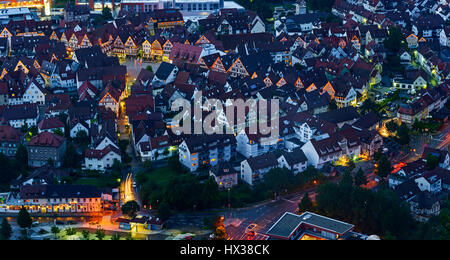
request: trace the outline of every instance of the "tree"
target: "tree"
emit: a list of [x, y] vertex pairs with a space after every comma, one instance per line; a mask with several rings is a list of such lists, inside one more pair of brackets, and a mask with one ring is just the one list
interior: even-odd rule
[[216, 182], [213, 177], [209, 177], [207, 181], [203, 184], [203, 188], [201, 193], [202, 201], [201, 199], [202, 207], [204, 208], [208, 208], [216, 206], [220, 199], [220, 194], [218, 186]]
[[75, 138], [72, 140], [77, 144], [85, 146], [90, 144], [90, 139], [86, 131], [82, 130], [80, 131], [78, 131]]
[[350, 187], [353, 186], [353, 179], [351, 174], [349, 170], [347, 169], [346, 169], [339, 183], [339, 185], [344, 186]]
[[103, 240], [103, 239], [105, 236], [106, 235], [104, 230], [102, 229], [98, 229], [95, 234], [98, 240]]
[[153, 70], [152, 66], [148, 65], [147, 67], [146, 65], [146, 70], [152, 72], [153, 72]]
[[129, 144], [129, 141], [124, 139], [125, 140], [120, 140], [118, 144], [121, 152], [124, 153], [126, 153], [126, 150]]
[[214, 239], [217, 240], [225, 240], [227, 236], [226, 230], [223, 221], [224, 220], [223, 216], [218, 217], [214, 218], [213, 223], [214, 228], [215, 226]]
[[17, 171], [14, 166], [12, 162], [7, 156], [2, 153], [0, 153], [0, 184], [7, 186], [10, 184], [10, 181], [17, 177]]
[[6, 218], [3, 218], [0, 228], [0, 240], [9, 240], [12, 234], [12, 230], [11, 226]]
[[268, 191], [279, 193], [280, 192], [290, 188], [291, 186], [292, 180], [294, 175], [291, 171], [285, 168], [274, 168], [268, 171], [264, 176], [264, 180], [263, 182]]
[[132, 218], [136, 217], [138, 212], [140, 209], [140, 207], [137, 202], [133, 200], [134, 201], [129, 201], [127, 202], [121, 207], [122, 213], [130, 218]]
[[300, 212], [311, 211], [313, 208], [313, 204], [310, 198], [308, 193], [305, 193], [302, 199], [298, 205], [299, 211]]
[[66, 147], [65, 153], [64, 155], [62, 165], [63, 163], [63, 167], [68, 168], [77, 168], [79, 165], [79, 159], [80, 157], [77, 152], [75, 147], [74, 146], [71, 142], [69, 142]]
[[367, 179], [364, 173], [361, 168], [359, 168], [354, 177], [354, 182], [356, 186], [359, 186], [367, 184]]
[[402, 47], [407, 47], [405, 42], [405, 38], [400, 28], [395, 26], [393, 26], [389, 28], [389, 35], [384, 42], [384, 44], [387, 50], [392, 53], [398, 53]]
[[108, 7], [104, 7], [106, 8], [103, 8], [102, 12], [102, 16], [103, 20], [109, 20], [113, 18], [112, 16], [111, 9]]
[[316, 10], [322, 11], [331, 12], [332, 7], [335, 1], [336, 0], [306, 0], [307, 10], [314, 11], [318, 11]]
[[127, 233], [127, 235], [125, 237], [126, 240], [134, 240], [132, 236], [132, 233]]
[[86, 230], [83, 230], [82, 232], [82, 236], [84, 240], [89, 240], [90, 236], [90, 232]]
[[382, 155], [379, 160], [377, 164], [377, 168], [376, 169], [377, 175], [384, 179], [386, 177], [391, 173], [392, 169], [391, 162], [389, 161], [385, 155]]
[[425, 164], [428, 170], [432, 170], [439, 166], [439, 158], [434, 155], [431, 153], [430, 153], [426, 155], [426, 162]]
[[21, 170], [26, 170], [28, 165], [28, 153], [26, 148], [25, 145], [21, 144], [19, 144], [18, 148], [15, 155], [15, 159], [18, 166], [19, 166]]
[[395, 133], [396, 130], [397, 132], [398, 125], [394, 120], [390, 120], [390, 121], [385, 124], [387, 125], [385, 125], [387, 130], [391, 133]]
[[121, 238], [120, 234], [118, 233], [114, 233], [111, 238], [111, 240], [120, 240]]
[[329, 110], [336, 110], [338, 108], [335, 100], [334, 99], [330, 101], [329, 106], [328, 105]]
[[71, 236], [76, 234], [76, 230], [73, 228], [67, 228], [65, 231], [67, 236]]
[[51, 230], [51, 234], [52, 233], [54, 234], [54, 238], [57, 239], [57, 235], [60, 233], [60, 229], [56, 226], [52, 226]]
[[397, 134], [398, 142], [403, 145], [409, 144], [410, 140], [409, 130], [406, 124], [402, 124], [398, 127], [397, 132]]
[[171, 212], [169, 204], [164, 200], [158, 207], [158, 216], [161, 220], [165, 221], [169, 219], [171, 214]]
[[23, 229], [30, 228], [32, 224], [32, 219], [30, 215], [26, 209], [24, 208], [26, 207], [22, 207], [18, 214], [17, 220], [17, 224]]

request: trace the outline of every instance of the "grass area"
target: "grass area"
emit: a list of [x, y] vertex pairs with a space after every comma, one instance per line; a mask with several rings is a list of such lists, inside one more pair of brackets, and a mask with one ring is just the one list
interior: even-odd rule
[[146, 177], [148, 181], [152, 181], [160, 187], [165, 185], [169, 180], [172, 176], [178, 176], [181, 174], [176, 172], [172, 169], [168, 167], [166, 167], [157, 169], [145, 174]]

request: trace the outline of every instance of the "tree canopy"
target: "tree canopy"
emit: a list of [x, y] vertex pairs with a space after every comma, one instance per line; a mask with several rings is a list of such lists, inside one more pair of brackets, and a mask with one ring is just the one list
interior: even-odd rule
[[123, 214], [129, 217], [129, 218], [133, 218], [136, 217], [138, 212], [139, 212], [140, 208], [140, 207], [137, 202], [133, 200], [134, 201], [129, 201], [122, 205], [121, 209]]

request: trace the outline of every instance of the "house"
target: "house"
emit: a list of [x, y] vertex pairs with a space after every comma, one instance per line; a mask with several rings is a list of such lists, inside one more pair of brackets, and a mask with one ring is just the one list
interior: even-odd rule
[[121, 153], [119, 149], [112, 145], [107, 145], [103, 150], [87, 149], [85, 152], [85, 156], [84, 169], [91, 170], [97, 170], [103, 172], [107, 169], [112, 167], [115, 161], [121, 162]]
[[64, 20], [66, 23], [70, 23], [75, 21], [80, 22], [87, 22], [90, 16], [90, 10], [88, 5], [73, 5], [67, 4], [64, 9]]
[[296, 174], [300, 173], [306, 170], [308, 161], [303, 151], [302, 151], [300, 147], [298, 147], [291, 151], [283, 151], [277, 160], [281, 168], [286, 168], [290, 170], [295, 174]]
[[345, 107], [338, 109], [318, 114], [317, 115], [318, 118], [324, 121], [326, 121], [335, 124], [340, 128], [345, 124], [350, 124], [350, 125], [357, 121], [360, 117], [359, 113], [358, 113], [356, 108], [352, 106], [348, 106], [350, 107]]
[[420, 71], [413, 71], [409, 73], [406, 73], [406, 77], [405, 78], [395, 77], [392, 79], [393, 85], [396, 88], [401, 90], [405, 90], [409, 91], [414, 92], [418, 91], [423, 88], [426, 88], [428, 84], [426, 80], [426, 76]]
[[440, 202], [439, 197], [429, 192], [419, 192], [410, 202], [410, 206], [411, 212], [415, 220], [422, 222], [427, 222], [430, 218], [434, 216], [438, 216], [440, 212]]
[[109, 84], [102, 92], [100, 95], [100, 101], [98, 102], [99, 106], [105, 107], [107, 110], [111, 110], [112, 111], [118, 116], [120, 104], [125, 95], [125, 91], [122, 91], [116, 88], [111, 84]]
[[361, 143], [355, 129], [351, 128], [346, 128], [339, 131], [340, 132], [332, 133], [330, 137], [319, 140], [312, 139], [305, 144], [301, 148], [308, 159], [308, 164], [320, 169], [328, 162], [333, 162], [338, 160], [342, 157], [352, 158], [357, 157], [361, 154]]
[[79, 132], [84, 131], [86, 134], [86, 136], [89, 136], [89, 132], [90, 126], [88, 122], [81, 120], [78, 118], [74, 118], [70, 121], [69, 125], [70, 135], [71, 138], [76, 138], [79, 133]]
[[64, 213], [99, 213], [102, 209], [101, 191], [94, 186], [86, 185], [25, 185], [20, 188], [20, 193], [16, 197], [6, 201], [6, 207], [1, 209], [1, 211], [11, 213], [18, 213], [23, 206], [29, 213], [47, 213], [51, 214]]
[[200, 166], [215, 165], [220, 161], [230, 161], [235, 154], [235, 139], [233, 135], [221, 135], [214, 134], [210, 135], [194, 135], [186, 136], [178, 148], [179, 152], [179, 161], [192, 172], [197, 170]]
[[25, 104], [21, 105], [14, 105], [6, 107], [1, 114], [2, 121], [3, 120], [11, 126], [15, 128], [21, 128], [25, 126], [28, 127], [36, 126], [39, 117], [37, 104]]
[[262, 181], [264, 177], [264, 175], [272, 169], [280, 167], [276, 157], [273, 153], [267, 153], [255, 157], [251, 157], [241, 162], [240, 178], [247, 183], [252, 186], [256, 183]]
[[181, 65], [185, 63], [194, 64], [198, 64], [198, 63], [200, 59], [203, 55], [203, 48], [199, 46], [184, 44], [180, 44], [182, 43], [175, 42], [170, 52], [169, 59], [170, 62], [174, 64], [181, 64]]
[[160, 86], [166, 85], [170, 83], [174, 82], [178, 72], [178, 67], [173, 64], [165, 62], [162, 62], [158, 68], [158, 69], [154, 75], [154, 77], [152, 81], [152, 84], [156, 84], [156, 86], [154, 86], [154, 88], [159, 85]]
[[219, 162], [218, 164], [210, 168], [209, 175], [212, 176], [218, 185], [219, 189], [230, 189], [238, 184], [238, 180], [239, 170], [236, 170], [230, 163], [226, 162]]
[[450, 170], [450, 155], [448, 151], [436, 149], [428, 146], [426, 146], [423, 151], [422, 154], [422, 159], [426, 159], [426, 157], [430, 154], [438, 158], [439, 163], [439, 167]]
[[142, 161], [149, 160], [155, 161], [156, 160], [161, 160], [166, 159], [172, 156], [174, 150], [176, 150], [176, 147], [171, 146], [170, 140], [168, 135], [161, 136], [155, 137], [150, 137], [148, 141], [139, 143], [139, 148], [140, 156]]
[[28, 165], [32, 167], [40, 167], [46, 164], [50, 161], [52, 161], [56, 167], [60, 167], [62, 165], [62, 161], [66, 146], [66, 142], [64, 138], [58, 135], [48, 132], [43, 132], [31, 138], [30, 142], [27, 144], [28, 154]]
[[65, 131], [65, 127], [64, 123], [60, 121], [57, 117], [53, 117], [49, 118], [45, 118], [40, 121], [38, 125], [38, 131], [39, 133], [46, 132], [59, 133], [63, 135]]
[[310, 212], [305, 212], [300, 215], [289, 212], [285, 212], [265, 234], [265, 235], [269, 236], [269, 240], [340, 240], [351, 239], [355, 236], [368, 238], [354, 232], [353, 231], [355, 226], [347, 223]]
[[35, 169], [28, 175], [22, 175], [17, 179], [12, 181], [10, 187], [15, 190], [19, 190], [21, 186], [28, 185], [42, 185], [53, 184], [56, 182], [59, 184], [64, 184], [64, 178], [70, 176], [70, 169], [58, 168], [53, 167], [46, 165]]
[[[272, 152], [278, 149], [283, 148], [283, 143], [276, 140], [272, 137], [259, 134], [250, 134], [247, 127], [247, 130], [243, 130], [238, 134], [236, 136], [236, 151], [242, 155], [246, 158], [255, 157], [264, 154], [268, 152]], [[278, 139], [280, 137], [275, 137]]]
[[448, 26], [441, 30], [439, 38], [440, 42], [440, 45], [444, 47], [450, 47], [450, 26]]
[[379, 117], [374, 111], [371, 111], [364, 115], [363, 115], [356, 121], [352, 124], [352, 127], [356, 129], [361, 131], [364, 130], [377, 130], [380, 126], [381, 119]]
[[22, 141], [24, 135], [18, 130], [10, 126], [6, 125], [5, 126], [1, 125], [0, 126], [0, 152], [9, 157], [14, 157], [16, 154], [18, 148]]

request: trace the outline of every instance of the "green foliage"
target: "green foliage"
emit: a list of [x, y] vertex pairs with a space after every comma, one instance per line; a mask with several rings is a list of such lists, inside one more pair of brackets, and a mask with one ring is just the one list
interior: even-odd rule
[[313, 204], [310, 198], [308, 193], [305, 193], [302, 199], [298, 205], [299, 212], [312, 211], [313, 207]]
[[400, 144], [405, 145], [409, 144], [410, 140], [409, 129], [406, 124], [402, 124], [398, 127], [397, 132], [397, 142]]
[[86, 131], [78, 131], [75, 138], [73, 138], [73, 141], [77, 144], [82, 146], [86, 146], [90, 144], [90, 139]]
[[10, 239], [12, 234], [12, 230], [11, 226], [6, 218], [3, 218], [0, 228], [0, 240], [8, 240]]
[[316, 11], [322, 11], [331, 12], [332, 6], [334, 5], [335, 1], [336, 0], [307, 0], [306, 2], [307, 6], [307, 10]]
[[62, 163], [63, 167], [68, 168], [80, 168], [81, 166], [81, 156], [77, 153], [76, 149], [72, 143], [71, 142], [67, 143], [67, 144], [65, 152]]
[[56, 226], [52, 226], [51, 231], [52, 234], [54, 234], [54, 238], [57, 239], [58, 234], [60, 233], [60, 229]]
[[139, 212], [140, 208], [140, 207], [136, 201], [128, 201], [121, 207], [122, 213], [130, 218], [132, 218], [136, 217], [138, 212]]
[[146, 65], [146, 70], [149, 70], [147, 71], [153, 72], [153, 70], [152, 66], [148, 65], [147, 67]]
[[103, 20], [110, 20], [114, 17], [112, 17], [111, 9], [108, 7], [104, 7], [106, 8], [103, 8], [102, 12], [102, 16]]
[[121, 238], [120, 234], [119, 233], [115, 233], [111, 236], [111, 240], [120, 240]]
[[18, 166], [20, 167], [21, 171], [26, 171], [28, 167], [28, 153], [26, 148], [24, 144], [19, 144], [18, 148], [15, 155], [15, 159]]
[[261, 17], [264, 20], [272, 17], [273, 14], [272, 9], [269, 4], [268, 1], [252, 0], [236, 0], [237, 3], [241, 5], [246, 9], [252, 10], [258, 13]]
[[98, 240], [103, 240], [103, 239], [105, 236], [106, 235], [104, 230], [102, 229], [98, 229], [95, 233], [96, 236]]
[[89, 240], [90, 236], [90, 232], [86, 230], [83, 230], [82, 232], [82, 236], [84, 240]]
[[354, 182], [356, 186], [359, 186], [367, 184], [367, 179], [362, 169], [360, 168], [359, 168], [354, 177]]
[[431, 153], [430, 153], [426, 155], [426, 162], [425, 164], [428, 170], [432, 170], [439, 166], [439, 158], [435, 156]]
[[32, 219], [30, 215], [27, 210], [23, 207], [22, 207], [18, 214], [17, 220], [17, 224], [22, 228], [30, 228], [32, 224]]
[[389, 34], [388, 38], [384, 41], [384, 44], [386, 48], [389, 52], [397, 54], [403, 46], [406, 50], [407, 46], [407, 45], [405, 41], [405, 38], [401, 31], [400, 27], [395, 27], [393, 26], [389, 28]]
[[120, 150], [122, 153], [126, 153], [126, 150], [129, 144], [129, 141], [127, 140], [119, 140], [118, 145], [120, 149]]
[[395, 133], [397, 131], [398, 127], [397, 121], [396, 123], [394, 120], [390, 120], [387, 124], [386, 122], [386, 129], [391, 133]]
[[369, 234], [377, 234], [384, 236], [390, 233], [400, 239], [407, 239], [414, 223], [409, 212], [409, 207], [406, 203], [399, 199], [395, 193], [389, 189], [381, 188], [376, 192], [355, 186], [349, 186], [344, 183], [334, 184], [336, 183], [326, 183], [319, 186], [317, 190], [316, 200], [317, 204], [316, 211], [329, 217], [334, 218], [354, 224], [362, 233]]
[[171, 214], [171, 212], [169, 204], [165, 201], [163, 201], [158, 207], [158, 216], [161, 220], [165, 221], [169, 219]]
[[2, 153], [0, 153], [0, 186], [4, 189], [8, 189], [10, 183], [13, 179], [17, 178], [19, 174], [18, 169], [19, 171], [18, 167], [15, 167], [15, 162]]
[[368, 112], [372, 111], [378, 114], [379, 108], [377, 104], [370, 99], [368, 97], [362, 104], [360, 108], [361, 113], [364, 114], [368, 113]]
[[377, 161], [376, 174], [381, 177], [384, 178], [388, 176], [391, 172], [392, 171], [392, 167], [391, 163], [387, 158], [385, 155], [381, 155], [380, 159]]
[[337, 105], [335, 100], [334, 99], [330, 101], [328, 108], [330, 110], [334, 110], [338, 109]]
[[67, 236], [71, 236], [76, 234], [76, 230], [73, 228], [67, 228], [65, 231]]

